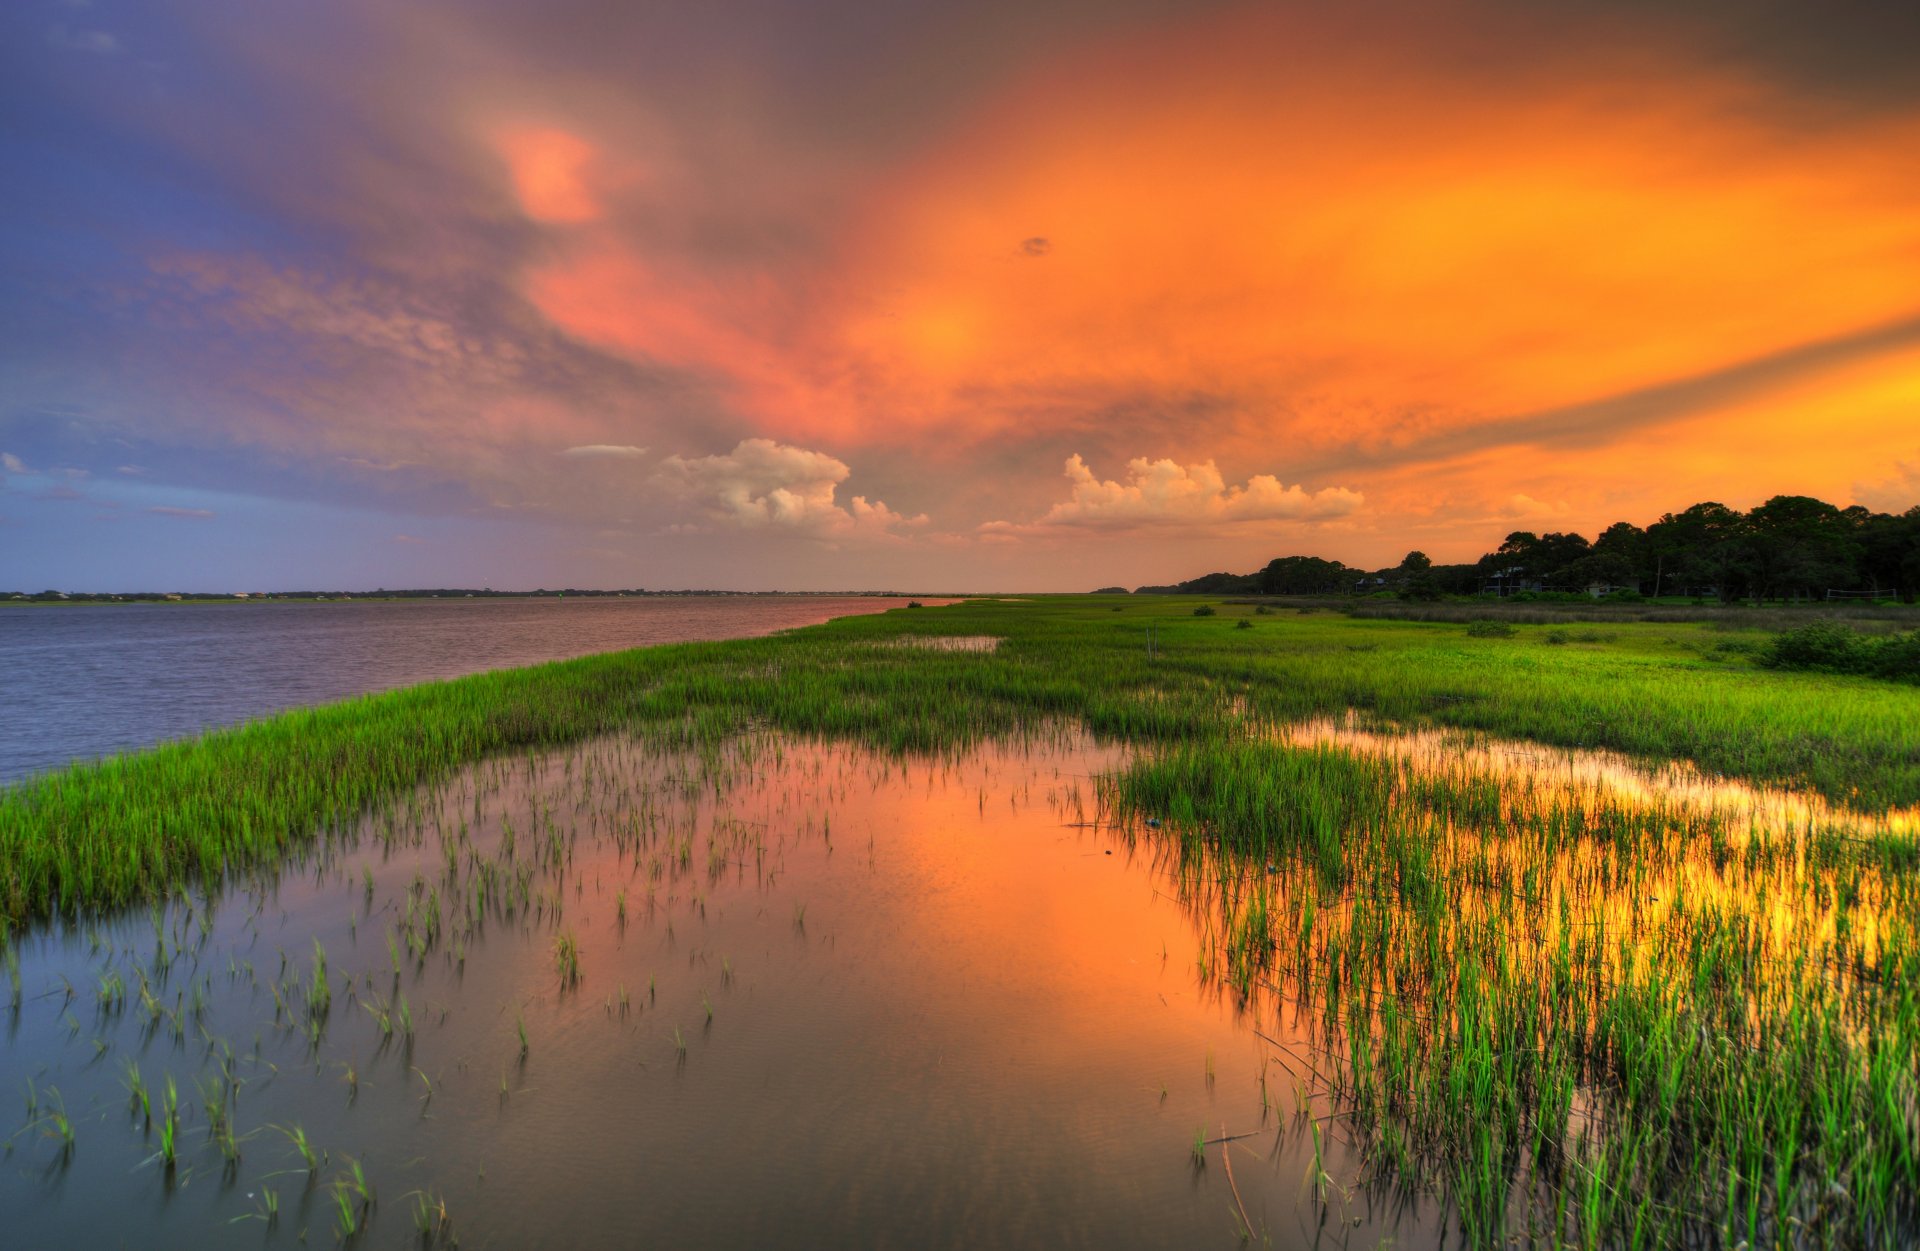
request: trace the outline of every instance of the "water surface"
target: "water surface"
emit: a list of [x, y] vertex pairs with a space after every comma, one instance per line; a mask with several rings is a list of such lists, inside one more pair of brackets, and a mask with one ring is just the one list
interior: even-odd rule
[[[343, 1195], [367, 1246], [417, 1245], [415, 1204], [443, 1205], [462, 1247], [1238, 1246], [1241, 1219], [1278, 1246], [1307, 1245], [1318, 1231], [1370, 1245], [1409, 1216], [1352, 1190], [1311, 1197], [1312, 1133], [1268, 1038], [1288, 1036], [1284, 1019], [1256, 1017], [1201, 973], [1208, 936], [1165, 856], [1099, 823], [1091, 776], [1116, 756], [1081, 744], [985, 751], [953, 763], [898, 763], [850, 749], [767, 740], [699, 761], [652, 755], [616, 737], [545, 757], [488, 762], [277, 876], [241, 882], [227, 895], [22, 940], [19, 993], [0, 1052], [0, 1089], [29, 1099], [0, 1172], [0, 1215], [19, 1246], [255, 1247], [335, 1244]], [[181, 1094], [175, 1162], [161, 1159], [162, 1092], [170, 1079]], [[1358, 1171], [1330, 1133], [1326, 1162], [1346, 1178]], [[313, 1002], [320, 951], [328, 1003]], [[134, 1074], [154, 1111], [138, 1110]], [[576, 944], [577, 981], [561, 945]]]
[[0, 607], [0, 783], [83, 759], [134, 749], [278, 711], [436, 679], [653, 644], [747, 637], [903, 606], [898, 598], [807, 596], [501, 599], [21, 606]]

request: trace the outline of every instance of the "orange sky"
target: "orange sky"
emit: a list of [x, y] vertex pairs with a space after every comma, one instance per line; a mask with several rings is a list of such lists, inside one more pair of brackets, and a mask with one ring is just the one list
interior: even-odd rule
[[[1864, 50], [1857, 73], [1799, 62], [1795, 31], [1745, 43], [1733, 8], [1444, 3], [1173, 7], [1040, 29], [1025, 46], [919, 41], [845, 12], [848, 47], [815, 30], [784, 48], [721, 25], [666, 31], [657, 49], [589, 3], [566, 38], [435, 5], [405, 19], [356, 8], [371, 37], [357, 110], [415, 165], [340, 144], [320, 149], [328, 187], [275, 185], [278, 210], [350, 241], [322, 262], [183, 236], [149, 243], [154, 283], [190, 283], [189, 325], [296, 341], [305, 369], [233, 365], [243, 402], [199, 406], [192, 435], [362, 466], [356, 489], [401, 508], [423, 475], [466, 507], [592, 530], [613, 582], [667, 537], [762, 569], [784, 543], [814, 572], [939, 566], [999, 585], [1112, 566], [1177, 577], [1294, 550], [1382, 563], [1417, 545], [1444, 559], [1471, 559], [1512, 527], [1594, 529], [1715, 497], [1743, 507], [1780, 491], [1904, 507], [1920, 485], [1920, 163], [1920, 94], [1879, 90]], [[330, 118], [341, 102], [287, 45], [241, 32], [227, 50], [309, 93], [287, 107]], [[247, 158], [221, 156], [183, 119], [172, 139], [250, 178]], [[611, 52], [630, 45], [641, 60], [625, 75]]]
[[[1412, 507], [1422, 487], [1368, 461], [1415, 459], [1422, 484], [1440, 467], [1461, 503], [1508, 508], [1516, 479], [1641, 517], [1733, 484], [1845, 494], [1865, 464], [1911, 454], [1912, 350], [1804, 372], [1756, 397], [1706, 397], [1583, 451], [1577, 473], [1520, 435], [1491, 457], [1452, 454], [1450, 434], [1684, 380], [1908, 319], [1920, 303], [1920, 166], [1889, 154], [1920, 149], [1920, 113], [1879, 118], [1836, 132], [1737, 72], [1694, 66], [1673, 50], [1553, 41], [1525, 48], [1527, 74], [1495, 74], [1461, 49], [1463, 5], [1429, 16], [1392, 46], [1368, 45], [1360, 20], [1260, 9], [1211, 15], [1075, 52], [997, 93], [951, 133], [878, 179], [806, 280], [810, 300], [797, 309], [765, 275], [678, 271], [623, 236], [609, 209], [525, 272], [528, 298], [554, 325], [610, 350], [716, 373], [757, 429], [813, 447], [901, 446], [962, 460], [979, 442], [1031, 435], [1037, 400], [1066, 431], [1092, 426], [1115, 395], [1221, 396], [1223, 411], [1195, 427], [1167, 420], [1136, 453], [1280, 471], [1307, 458], [1330, 482], [1370, 487], [1376, 505]], [[502, 145], [516, 187], [534, 185], [555, 163], [550, 151]], [[1669, 468], [1651, 480], [1635, 472], [1654, 438]], [[623, 155], [609, 147], [585, 163], [616, 177]], [[1850, 439], [1819, 434], [1843, 413]], [[551, 142], [579, 149], [584, 139], [555, 129]]]

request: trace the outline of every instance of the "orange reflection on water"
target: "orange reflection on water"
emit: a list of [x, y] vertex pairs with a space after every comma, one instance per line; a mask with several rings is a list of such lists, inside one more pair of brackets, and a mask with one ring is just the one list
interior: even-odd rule
[[1283, 741], [1300, 746], [1330, 745], [1359, 754], [1407, 762], [1434, 776], [1478, 775], [1525, 788], [1542, 802], [1563, 804], [1587, 811], [1602, 803], [1721, 820], [1736, 839], [1750, 832], [1782, 834], [1818, 829], [1843, 830], [1860, 834], [1912, 834], [1920, 831], [1920, 806], [1895, 809], [1872, 815], [1833, 804], [1816, 794], [1709, 775], [1688, 761], [1648, 762], [1606, 750], [1559, 747], [1441, 729], [1370, 730], [1354, 712], [1342, 718], [1323, 718], [1285, 725], [1280, 732]]

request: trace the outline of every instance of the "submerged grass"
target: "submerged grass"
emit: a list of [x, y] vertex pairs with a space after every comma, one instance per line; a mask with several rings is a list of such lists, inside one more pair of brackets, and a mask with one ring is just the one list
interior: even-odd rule
[[[1603, 644], [1546, 645], [1540, 630], [1521, 625], [1512, 638], [1470, 638], [1458, 625], [1282, 615], [1260, 631], [1236, 629], [1254, 608], [1222, 603], [1217, 617], [1195, 616], [1193, 600], [1062, 597], [850, 618], [772, 638], [640, 649], [435, 683], [280, 715], [139, 753], [61, 769], [0, 791], [0, 917], [19, 920], [125, 905], [276, 858], [324, 828], [346, 829], [368, 806], [492, 754], [549, 747], [619, 728], [664, 747], [707, 749], [752, 728], [854, 740], [888, 751], [946, 751], [1075, 721], [1100, 737], [1130, 741], [1210, 741], [1270, 722], [1355, 709], [1383, 721], [1454, 726], [1649, 757], [1691, 759], [1708, 770], [1764, 781], [1791, 781], [1867, 810], [1920, 801], [1920, 694], [1863, 679], [1770, 672], [1752, 663], [1760, 643], [1730, 649], [1728, 632], [1697, 625], [1620, 624]], [[1004, 639], [993, 651], [899, 646], [904, 641], [961, 636]]]
[[1448, 1195], [1466, 1243], [1489, 1246], [1523, 1232], [1534, 1242], [1591, 1245], [1902, 1246], [1920, 1233], [1920, 944], [1920, 885], [1909, 864], [1835, 830], [1739, 827], [1693, 808], [1542, 791], [1523, 779], [1320, 747], [1246, 742], [1179, 747], [1146, 756], [1103, 784], [1106, 799], [1176, 855], [1176, 871], [1217, 956], [1216, 975], [1248, 997], [1268, 992], [1301, 1004], [1376, 1179]]

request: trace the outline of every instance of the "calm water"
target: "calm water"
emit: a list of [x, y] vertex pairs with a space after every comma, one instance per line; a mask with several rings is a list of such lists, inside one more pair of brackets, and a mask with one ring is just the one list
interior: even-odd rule
[[136, 748], [285, 709], [441, 678], [645, 645], [753, 636], [903, 606], [899, 599], [851, 597], [666, 597], [622, 600], [577, 599], [282, 603], [83, 605], [0, 609], [0, 783], [85, 758]]
[[[1, 1118], [20, 1118], [0, 1170], [0, 1220], [18, 1247], [335, 1246], [343, 1195], [367, 1246], [421, 1245], [413, 1208], [423, 1195], [466, 1248], [1079, 1246], [1240, 1247], [1238, 1210], [1271, 1246], [1375, 1245], [1391, 1231], [1431, 1242], [1433, 1212], [1379, 1205], [1360, 1189], [1307, 1194], [1314, 1142], [1271, 1038], [1307, 1046], [1282, 1011], [1244, 1007], [1201, 974], [1207, 920], [1163, 854], [1100, 824], [1089, 777], [1116, 757], [1081, 745], [981, 752], [951, 764], [889, 762], [858, 751], [769, 740], [696, 765], [611, 739], [543, 758], [489, 763], [277, 878], [240, 883], [220, 901], [21, 939], [20, 989], [0, 1046]], [[174, 1166], [160, 1159], [167, 1081], [180, 1092]], [[324, 946], [330, 1003], [312, 1006], [316, 938]], [[1345, 1180], [1360, 1170], [1334, 1134], [1326, 1167]], [[578, 981], [564, 977], [556, 946], [577, 942]], [[154, 1111], [138, 1112], [129, 1088], [136, 1071]], [[291, 1137], [297, 1127], [316, 1153], [310, 1169]]]

